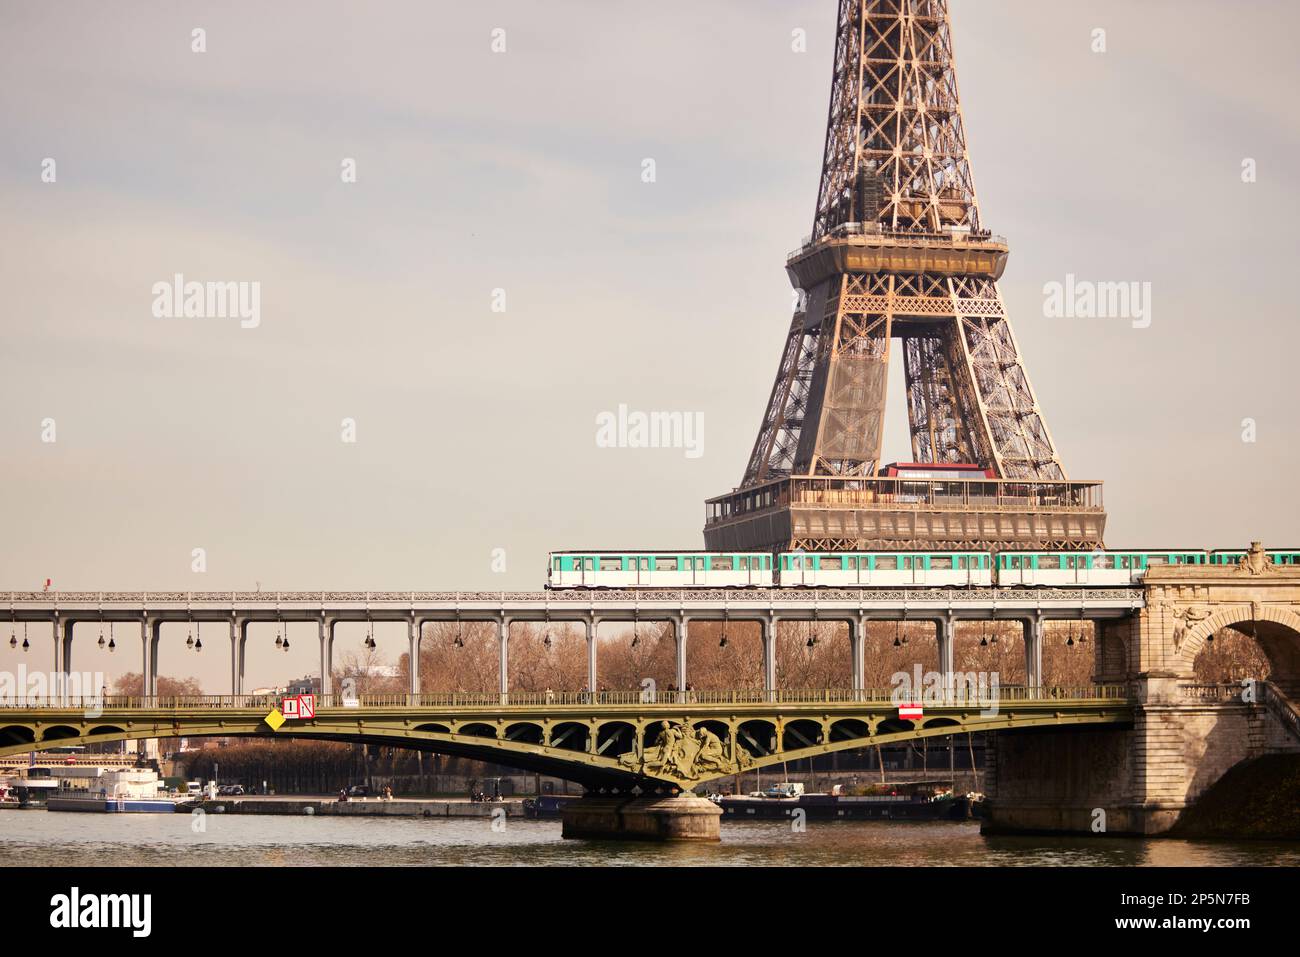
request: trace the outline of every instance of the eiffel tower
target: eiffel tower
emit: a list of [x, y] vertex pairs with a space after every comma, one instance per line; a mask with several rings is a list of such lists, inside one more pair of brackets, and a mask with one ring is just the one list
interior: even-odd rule
[[[713, 550], [1004, 548], [1090, 549], [1101, 545], [1105, 522], [1100, 482], [1069, 481], [1026, 372], [997, 284], [1007, 264], [1009, 245], [985, 228], [978, 205], [959, 101], [947, 0], [841, 0], [824, 157], [812, 234], [786, 263], [798, 300], [763, 421], [740, 487], [707, 503], [706, 547]], [[895, 339], [902, 350], [913, 461], [894, 468], [880, 462], [890, 354]]]

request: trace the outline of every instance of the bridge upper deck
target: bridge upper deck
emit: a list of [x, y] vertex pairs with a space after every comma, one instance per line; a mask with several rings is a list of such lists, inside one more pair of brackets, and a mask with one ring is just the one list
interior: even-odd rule
[[291, 620], [387, 618], [441, 620], [462, 618], [557, 619], [630, 619], [634, 617], [758, 617], [812, 614], [825, 618], [959, 615], [1004, 618], [1079, 616], [1122, 618], [1146, 606], [1143, 589], [1059, 587], [1051, 588], [910, 588], [570, 589], [529, 592], [505, 591], [300, 591], [18, 592], [0, 593], [0, 602], [8, 601], [11, 617], [19, 622], [59, 618], [129, 620], [151, 617], [223, 620], [235, 617], [277, 617]]

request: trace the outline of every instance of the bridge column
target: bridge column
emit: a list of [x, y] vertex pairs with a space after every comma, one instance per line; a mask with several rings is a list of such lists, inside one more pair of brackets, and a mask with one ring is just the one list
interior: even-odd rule
[[150, 621], [149, 636], [148, 661], [149, 669], [145, 689], [146, 696], [156, 697], [158, 693], [158, 664], [162, 622], [162, 618], [155, 618]]
[[245, 677], [248, 633], [252, 620], [248, 618], [236, 618], [236, 626], [239, 634], [238, 643], [238, 679], [237, 683], [238, 689], [236, 693], [241, 695], [245, 693]]
[[231, 663], [231, 696], [236, 696], [240, 694], [239, 679], [239, 636], [235, 621], [232, 619], [229, 623], [229, 628]]
[[72, 644], [75, 621], [66, 618], [63, 623], [61, 673], [66, 677], [71, 673], [72, 661]]
[[[60, 625], [58, 617], [56, 613], [52, 621], [52, 631], [53, 655], [52, 674], [57, 675], [61, 673], [62, 660], [62, 656], [60, 634]], [[51, 689], [52, 694], [55, 689]]]
[[[587, 692], [593, 696], [590, 700], [594, 701], [597, 687], [597, 643], [599, 619], [593, 616], [585, 620], [587, 647]], [[595, 733], [593, 729], [592, 740], [594, 741]]]
[[[409, 694], [414, 698], [420, 694], [419, 656], [420, 634], [420, 623], [413, 615], [408, 624], [408, 632], [409, 654], [408, 660], [409, 682]], [[322, 659], [323, 657], [323, 644], [322, 646]]]
[[848, 623], [851, 647], [852, 689], [855, 693], [864, 691], [865, 648], [866, 618], [860, 617], [855, 620], [851, 619]]
[[499, 693], [501, 697], [500, 701], [502, 705], [506, 704], [509, 691], [508, 660], [508, 645], [510, 620], [503, 616], [497, 620], [498, 628], [499, 652]]
[[56, 680], [60, 682], [62, 699], [67, 701], [70, 695], [70, 686], [69, 677], [71, 673], [72, 651], [72, 642], [75, 622], [71, 619], [65, 619], [63, 623], [62, 634], [60, 641], [62, 652], [62, 656], [59, 669], [56, 673]]
[[950, 613], [937, 621], [936, 626], [938, 645], [939, 669], [946, 694], [950, 694], [953, 686], [953, 679], [955, 656], [956, 619], [954, 615]]
[[1045, 632], [1045, 621], [1042, 614], [1038, 614], [1024, 622], [1024, 628], [1027, 686], [1031, 688], [1041, 687], [1042, 681], [1042, 667], [1043, 647]]
[[761, 620], [762, 632], [764, 680], [764, 689], [769, 700], [775, 700], [776, 684], [776, 627], [777, 619], [773, 616]]
[[332, 657], [335, 620], [323, 616], [318, 622], [318, 626], [320, 646], [321, 690], [322, 695], [329, 695], [333, 693], [332, 680]]
[[142, 659], [142, 695], [148, 696], [152, 673], [152, 665], [150, 653], [151, 623], [150, 618], [146, 617], [141, 619]]
[[679, 615], [674, 621], [674, 627], [676, 643], [676, 681], [678, 689], [684, 693], [687, 685], [687, 661], [686, 657], [687, 625], [689, 619], [683, 615]]

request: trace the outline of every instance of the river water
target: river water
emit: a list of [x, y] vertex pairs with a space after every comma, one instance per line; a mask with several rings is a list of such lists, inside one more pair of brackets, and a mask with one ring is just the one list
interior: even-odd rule
[[983, 837], [974, 823], [808, 822], [805, 832], [793, 832], [790, 822], [723, 822], [721, 845], [666, 845], [563, 840], [559, 821], [510, 819], [497, 831], [486, 818], [388, 818], [207, 815], [198, 834], [191, 815], [89, 814], [0, 810], [0, 866], [107, 866], [458, 865], [673, 865], [789, 866], [793, 865], [992, 866], [1043, 865], [1070, 866], [1300, 866], [1300, 843], [1270, 843], [1126, 839], [1101, 836], [1069, 838]]

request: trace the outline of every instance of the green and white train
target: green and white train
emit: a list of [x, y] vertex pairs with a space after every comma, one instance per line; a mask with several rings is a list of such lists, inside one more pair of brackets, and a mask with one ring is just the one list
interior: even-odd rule
[[[1149, 567], [1173, 565], [1236, 565], [1247, 553], [1243, 550], [1098, 550], [1090, 552], [1012, 551], [839, 552], [769, 552], [560, 551], [549, 555], [547, 588], [558, 589], [727, 587], [732, 588], [808, 587], [1051, 587], [1056, 586], [1129, 587], [1140, 583]], [[1300, 549], [1269, 550], [1268, 554], [1275, 565], [1300, 565]]]

